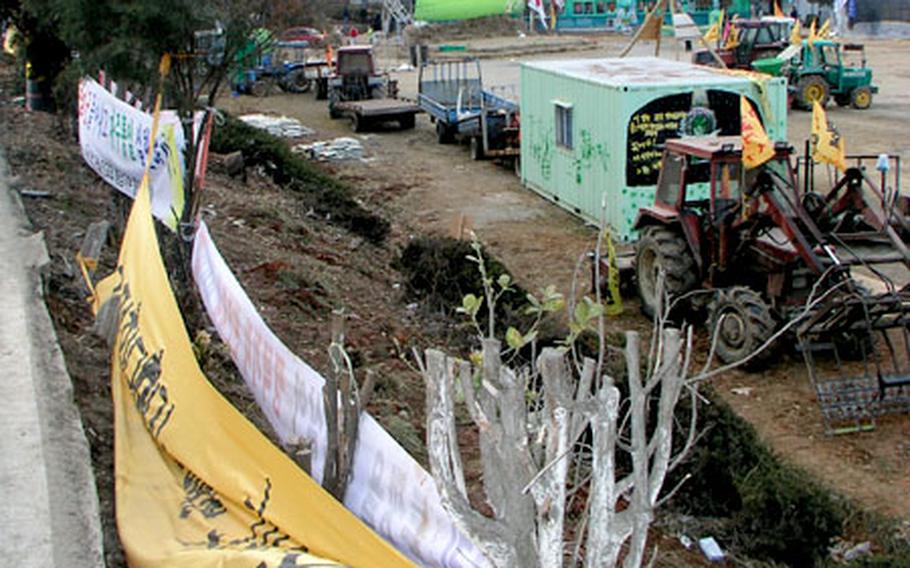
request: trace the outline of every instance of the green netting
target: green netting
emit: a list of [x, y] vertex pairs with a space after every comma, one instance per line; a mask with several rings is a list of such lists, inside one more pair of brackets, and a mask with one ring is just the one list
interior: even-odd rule
[[462, 20], [494, 15], [498, 15], [510, 13], [514, 14], [521, 13], [525, 2], [518, 0], [417, 0], [414, 16], [416, 20], [439, 21]]

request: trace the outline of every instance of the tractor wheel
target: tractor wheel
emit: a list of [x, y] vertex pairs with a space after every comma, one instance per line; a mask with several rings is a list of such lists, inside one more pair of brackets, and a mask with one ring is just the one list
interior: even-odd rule
[[481, 137], [472, 137], [470, 140], [470, 153], [471, 159], [475, 161], [479, 161], [484, 158], [483, 143]]
[[871, 106], [872, 100], [872, 93], [870, 87], [857, 87], [850, 93], [850, 102], [853, 108], [861, 110], [867, 109]]
[[658, 282], [661, 269], [665, 274], [663, 292], [672, 300], [676, 296], [691, 291], [697, 284], [697, 272], [695, 263], [684, 237], [675, 231], [663, 226], [650, 226], [643, 229], [642, 234], [636, 245], [635, 267], [638, 292], [641, 302], [641, 309], [644, 314], [653, 318], [657, 313], [658, 307], [664, 303], [659, 296]]
[[311, 81], [307, 78], [303, 69], [297, 69], [288, 74], [284, 83], [288, 92], [295, 93], [305, 93], [309, 91], [311, 87]]
[[815, 75], [807, 75], [800, 79], [797, 86], [799, 103], [804, 109], [812, 109], [814, 101], [818, 101], [822, 107], [826, 106], [830, 96], [830, 92], [828, 84], [821, 76]]
[[255, 97], [259, 97], [259, 98], [268, 96], [272, 90], [270, 81], [264, 80], [257, 80], [253, 82], [250, 88], [250, 93]]
[[[776, 325], [769, 306], [758, 293], [751, 289], [743, 287], [735, 287], [719, 290], [709, 305], [709, 331], [712, 342], [717, 332], [716, 353], [721, 361], [727, 364], [742, 360], [754, 352], [774, 334]], [[757, 370], [767, 365], [773, 354], [773, 349], [770, 347], [757, 354], [744, 365], [746, 369]]]
[[437, 121], [436, 126], [437, 140], [439, 144], [450, 144], [454, 142], [454, 136], [450, 128], [446, 124], [441, 121]]
[[[877, 345], [878, 334], [870, 328], [858, 330], [844, 331], [833, 334], [831, 341], [837, 351], [837, 356], [843, 361], [862, 361], [873, 356]], [[861, 298], [867, 300], [871, 298], [872, 294], [871, 290], [862, 283], [854, 279], [852, 283], [854, 300]]]

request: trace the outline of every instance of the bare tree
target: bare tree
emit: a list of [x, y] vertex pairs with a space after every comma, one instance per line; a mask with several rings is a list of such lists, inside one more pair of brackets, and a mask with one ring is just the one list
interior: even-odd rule
[[[648, 531], [656, 508], [674, 492], [661, 492], [668, 473], [678, 466], [697, 438], [697, 382], [688, 376], [692, 339], [690, 331], [667, 327], [665, 319], [658, 320], [643, 368], [639, 334], [627, 331], [621, 354], [624, 358], [629, 393], [624, 399], [613, 377], [601, 372], [603, 360], [576, 357], [571, 341], [586, 329], [598, 329], [603, 343], [604, 315], [599, 303], [583, 298], [572, 311], [572, 335], [561, 348], [545, 348], [532, 364], [514, 369], [503, 363], [503, 354], [515, 361], [514, 352], [537, 337], [533, 331], [522, 336], [511, 329], [506, 333], [507, 349], [494, 336], [495, 326], [491, 318], [482, 342], [482, 358], [478, 365], [459, 360], [433, 349], [426, 351], [422, 369], [427, 383], [427, 440], [431, 469], [446, 508], [454, 517], [459, 528], [474, 539], [494, 566], [560, 566], [583, 561], [585, 566], [616, 566], [624, 549], [624, 567], [640, 567], [645, 560]], [[460, 393], [479, 435], [485, 497], [493, 512], [491, 518], [472, 508], [467, 493], [455, 421], [456, 394]], [[674, 448], [677, 404], [685, 391], [692, 401], [681, 443]], [[486, 302], [491, 313], [500, 294], [486, 274], [481, 256], [475, 257], [484, 276]], [[570, 502], [585, 494], [584, 514], [574, 520], [567, 517]], [[461, 310], [476, 319], [481, 299], [467, 296]], [[531, 305], [555, 307], [552, 291], [541, 300], [533, 300]], [[616, 457], [626, 454], [631, 465], [620, 472]]]

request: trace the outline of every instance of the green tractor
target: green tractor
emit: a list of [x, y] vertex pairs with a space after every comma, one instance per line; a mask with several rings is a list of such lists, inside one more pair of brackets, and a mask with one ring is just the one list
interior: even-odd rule
[[860, 44], [842, 44], [834, 41], [821, 39], [811, 42], [803, 40], [801, 46], [793, 46], [781, 54], [786, 61], [783, 72], [788, 78], [789, 87], [795, 105], [805, 109], [811, 109], [813, 102], [817, 101], [824, 107], [832, 97], [839, 106], [849, 105], [857, 109], [866, 109], [871, 106], [873, 94], [878, 93], [878, 88], [872, 84], [872, 70], [866, 66], [864, 46]]

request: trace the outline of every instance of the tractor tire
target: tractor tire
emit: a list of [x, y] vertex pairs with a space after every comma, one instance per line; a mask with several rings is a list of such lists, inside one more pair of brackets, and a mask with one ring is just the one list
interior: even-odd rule
[[[861, 330], [845, 331], [833, 334], [830, 339], [837, 352], [835, 356], [844, 361], [862, 361], [873, 356], [878, 343], [879, 334], [869, 328]], [[854, 290], [854, 294], [867, 300], [871, 298], [872, 294], [871, 290], [862, 283], [854, 279], [852, 283]]]
[[288, 74], [283, 84], [287, 92], [298, 94], [307, 93], [311, 88], [312, 82], [307, 78], [303, 69], [298, 69]]
[[470, 155], [472, 160], [477, 161], [483, 160], [484, 156], [483, 143], [481, 138], [475, 136], [470, 139]]
[[271, 86], [271, 82], [267, 80], [257, 80], [250, 86], [250, 92], [252, 96], [259, 98], [265, 97], [269, 95], [272, 90]]
[[452, 144], [454, 141], [454, 135], [450, 128], [446, 124], [441, 121], [437, 121], [436, 126], [437, 140], [439, 144]]
[[870, 87], [856, 87], [850, 94], [850, 104], [854, 109], [865, 110], [871, 106], [872, 102], [872, 92]]
[[[718, 290], [708, 307], [710, 340], [714, 341], [714, 334], [717, 333], [716, 354], [723, 363], [729, 364], [741, 361], [753, 353], [773, 336], [776, 329], [776, 323], [769, 306], [756, 291], [745, 287], [734, 287]], [[770, 346], [747, 361], [742, 367], [752, 371], [759, 370], [767, 366], [774, 354], [773, 346]]]
[[799, 103], [804, 109], [811, 110], [816, 99], [824, 109], [826, 106], [830, 97], [830, 90], [828, 84], [823, 77], [816, 75], [808, 75], [801, 78], [797, 85], [797, 96]]
[[657, 315], [658, 306], [664, 304], [658, 296], [658, 277], [661, 270], [665, 272], [664, 291], [671, 302], [675, 297], [693, 290], [698, 282], [697, 268], [684, 236], [665, 226], [649, 226], [644, 228], [636, 247], [635, 268], [638, 293], [641, 303], [641, 310], [647, 316], [653, 318]]

